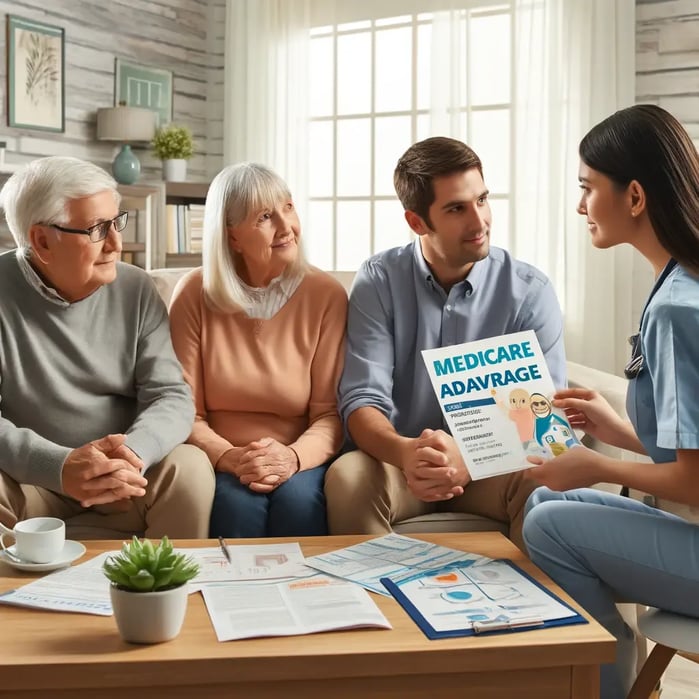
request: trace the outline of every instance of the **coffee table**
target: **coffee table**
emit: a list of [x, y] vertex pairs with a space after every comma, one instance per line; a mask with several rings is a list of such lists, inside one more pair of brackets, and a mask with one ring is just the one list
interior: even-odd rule
[[[177, 699], [212, 697], [263, 699], [380, 697], [384, 699], [424, 699], [428, 697], [468, 696], [480, 699], [599, 699], [599, 664], [613, 661], [615, 641], [597, 622], [484, 637], [468, 637], [429, 641], [393, 599], [373, 595], [394, 629], [364, 629], [300, 636], [246, 640], [218, 643], [200, 594], [191, 595], [183, 631], [173, 642], [150, 646], [129, 645], [119, 638], [113, 618], [61, 613], [0, 606], [0, 698], [25, 699], [72, 699], [83, 697], [110, 699], [167, 697]], [[508, 557], [567, 601], [573, 602], [499, 532], [414, 535], [424, 540], [493, 557]], [[299, 539], [305, 555], [313, 555], [358, 543], [369, 536], [336, 536]], [[34, 579], [0, 562], [0, 593]], [[87, 555], [80, 561], [104, 551], [119, 549], [121, 541], [86, 541]], [[212, 546], [213, 541], [177, 541], [180, 546]], [[236, 541], [253, 545], [294, 539]]]

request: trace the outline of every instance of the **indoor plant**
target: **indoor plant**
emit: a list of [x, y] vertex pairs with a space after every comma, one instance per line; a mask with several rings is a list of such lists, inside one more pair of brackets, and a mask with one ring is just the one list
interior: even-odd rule
[[157, 130], [152, 141], [153, 153], [163, 161], [163, 178], [167, 181], [184, 181], [186, 177], [186, 161], [192, 157], [194, 150], [193, 137], [189, 128], [171, 123], [161, 127]]
[[185, 616], [188, 592], [186, 583], [199, 573], [199, 565], [188, 556], [175, 552], [172, 545], [165, 535], [155, 546], [147, 539], [140, 541], [135, 535], [131, 542], [123, 544], [121, 551], [116, 555], [107, 557], [103, 565], [103, 572], [111, 582], [110, 595], [116, 621], [121, 636], [127, 641], [139, 643], [155, 643], [172, 639], [179, 633]]

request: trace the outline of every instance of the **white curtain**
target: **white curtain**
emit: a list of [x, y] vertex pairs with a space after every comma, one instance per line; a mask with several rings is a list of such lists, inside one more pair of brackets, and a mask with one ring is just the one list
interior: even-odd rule
[[569, 359], [604, 370], [620, 372], [628, 355], [627, 336], [633, 332], [631, 285], [635, 253], [627, 246], [602, 251], [592, 248], [584, 218], [575, 212], [580, 195], [577, 179], [579, 141], [590, 128], [611, 113], [634, 103], [635, 63], [635, 0], [517, 0], [515, 14], [516, 55], [515, 60], [515, 195], [513, 210], [516, 233], [512, 253], [537, 265], [550, 276], [565, 308], [566, 347]]
[[[508, 247], [515, 256], [539, 267], [551, 278], [564, 308], [567, 355], [571, 360], [609, 371], [620, 372], [628, 355], [627, 336], [633, 332], [631, 281], [636, 254], [628, 247], [599, 251], [591, 247], [584, 219], [575, 211], [580, 195], [578, 184], [578, 144], [584, 134], [595, 124], [613, 112], [634, 103], [635, 0], [514, 0], [513, 27], [514, 36], [512, 126], [512, 232]], [[433, 27], [431, 110], [430, 132], [459, 136], [462, 127], [457, 107], [466, 103], [468, 68], [465, 25], [457, 21], [465, 4], [462, 0], [449, 0], [449, 10], [436, 13]], [[483, 162], [487, 185], [489, 162]]]
[[226, 0], [223, 148], [224, 165], [242, 161], [262, 162], [275, 169], [289, 184], [296, 200], [301, 204], [305, 199], [307, 176], [308, 132], [308, 105], [307, 92], [308, 72], [309, 0]]
[[[568, 358], [600, 369], [619, 372], [627, 355], [626, 337], [635, 330], [632, 314], [632, 270], [637, 263], [631, 249], [593, 250], [583, 218], [575, 210], [579, 198], [577, 147], [582, 136], [599, 120], [634, 102], [635, 0], [513, 0], [513, 29], [514, 33], [511, 180], [514, 192], [511, 210], [513, 232], [509, 246], [514, 255], [540, 267], [551, 279], [564, 306]], [[485, 6], [493, 0], [362, 0], [342, 3], [331, 0], [227, 0], [225, 72], [224, 163], [256, 159], [274, 166], [288, 180], [297, 201], [303, 207], [307, 174], [307, 76], [309, 11], [326, 23], [435, 11], [432, 40], [431, 103], [430, 133], [460, 137], [458, 108], [465, 103], [468, 57], [463, 26], [457, 19], [465, 7]]]

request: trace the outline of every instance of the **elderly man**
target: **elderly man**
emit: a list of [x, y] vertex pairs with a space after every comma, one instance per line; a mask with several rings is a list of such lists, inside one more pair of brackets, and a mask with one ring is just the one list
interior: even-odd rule
[[62, 518], [85, 538], [134, 534], [191, 538], [207, 536], [214, 485], [213, 470], [203, 451], [183, 443], [190, 434], [194, 415], [193, 401], [171, 344], [167, 312], [149, 277], [139, 268], [118, 262], [127, 214], [119, 211], [120, 198], [114, 180], [98, 166], [70, 157], [50, 157], [34, 161], [11, 177], [0, 192], [0, 202], [18, 249], [0, 255], [0, 519], [7, 527], [26, 517], [50, 515]]

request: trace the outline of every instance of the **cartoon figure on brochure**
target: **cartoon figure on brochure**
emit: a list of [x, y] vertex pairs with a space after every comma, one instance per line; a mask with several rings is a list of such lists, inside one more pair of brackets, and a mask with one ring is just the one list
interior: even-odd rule
[[534, 438], [539, 445], [550, 452], [554, 458], [578, 443], [578, 441], [567, 422], [553, 412], [551, 402], [543, 395], [539, 393], [533, 393], [530, 397], [531, 412], [535, 418], [534, 433]]
[[509, 393], [507, 407], [507, 412], [509, 419], [513, 421], [517, 428], [520, 441], [526, 446], [529, 441], [533, 439], [535, 418], [530, 407], [530, 396], [528, 392], [521, 388], [516, 388]]

